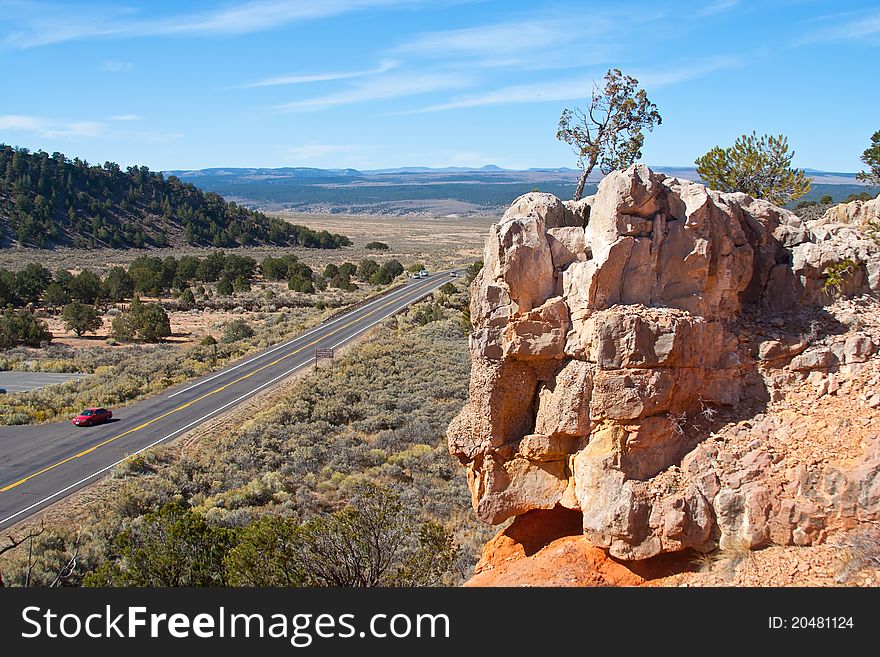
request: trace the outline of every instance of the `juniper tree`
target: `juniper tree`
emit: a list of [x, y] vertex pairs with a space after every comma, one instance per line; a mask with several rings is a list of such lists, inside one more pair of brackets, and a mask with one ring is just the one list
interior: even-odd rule
[[880, 129], [871, 136], [871, 145], [863, 153], [861, 160], [868, 166], [868, 171], [862, 171], [857, 174], [857, 178], [872, 185], [880, 186]]
[[557, 139], [571, 145], [578, 158], [578, 166], [583, 170], [573, 197], [576, 201], [581, 198], [588, 177], [597, 164], [605, 175], [616, 169], [627, 167], [639, 159], [644, 141], [644, 130], [652, 131], [662, 120], [655, 104], [649, 100], [644, 89], [638, 89], [638, 80], [630, 76], [626, 76], [618, 69], [609, 69], [604, 77], [605, 83], [604, 88], [594, 85], [589, 108], [585, 111], [578, 108], [564, 110], [559, 121]]
[[805, 195], [811, 187], [811, 180], [803, 171], [790, 167], [795, 152], [788, 150], [788, 139], [784, 136], [763, 135], [759, 138], [754, 133], [740, 136], [733, 146], [723, 149], [717, 146], [695, 161], [698, 175], [709, 187], [724, 192], [743, 192], [757, 198], [765, 199], [777, 205], [784, 205]]
[[74, 301], [64, 306], [62, 313], [62, 320], [66, 329], [74, 332], [78, 337], [87, 332], [95, 332], [100, 329], [103, 323], [101, 318], [94, 306], [87, 304]]

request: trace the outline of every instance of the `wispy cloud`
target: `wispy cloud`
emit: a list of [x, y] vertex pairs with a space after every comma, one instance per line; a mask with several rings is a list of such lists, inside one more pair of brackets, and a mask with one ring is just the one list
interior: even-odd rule
[[[589, 96], [595, 81], [592, 77], [575, 79], [556, 80], [529, 84], [507, 86], [480, 94], [459, 97], [447, 102], [394, 114], [409, 114], [435, 112], [483, 106], [547, 102], [551, 101], [584, 100]], [[640, 85], [650, 90], [703, 77], [721, 69], [731, 68], [739, 65], [740, 60], [732, 57], [724, 57], [699, 65], [682, 66], [658, 71], [635, 72], [634, 76], [639, 80]]]
[[398, 52], [412, 54], [449, 57], [459, 55], [507, 55], [512, 53], [521, 54], [526, 43], [529, 51], [576, 40], [580, 37], [571, 30], [567, 30], [563, 21], [533, 21], [511, 22], [453, 30], [429, 32], [418, 34], [411, 40], [394, 49]]
[[594, 14], [582, 22], [582, 28], [590, 34], [590, 43], [584, 43], [581, 29], [572, 27], [572, 21], [554, 18], [512, 21], [460, 29], [421, 33], [392, 49], [390, 53], [445, 61], [468, 60], [469, 65], [477, 64], [486, 67], [508, 67], [543, 68], [549, 64], [570, 67], [584, 64], [585, 57], [593, 62], [603, 60], [602, 53], [614, 49], [611, 43], [603, 43], [600, 39], [620, 25], [610, 17]]
[[385, 60], [378, 67], [371, 69], [356, 71], [290, 75], [273, 77], [228, 88], [233, 89], [253, 88], [275, 86], [295, 85], [299, 84], [340, 80], [372, 76], [390, 71], [397, 67], [398, 63], [392, 60]]
[[107, 60], [102, 63], [102, 68], [104, 71], [116, 73], [123, 72], [127, 72], [133, 70], [134, 66], [133, 62]]
[[711, 16], [725, 12], [734, 8], [740, 4], [740, 0], [718, 0], [720, 1], [709, 4], [697, 11], [697, 15], [705, 17]]
[[41, 137], [50, 138], [97, 137], [103, 133], [105, 127], [100, 122], [92, 121], [69, 121], [35, 116], [17, 115], [0, 115], [0, 130], [7, 130], [35, 134]]
[[143, 18], [141, 14], [129, 9], [110, 5], [79, 7], [72, 11], [68, 5], [52, 3], [29, 3], [15, 0], [5, 3], [15, 9], [13, 23], [17, 27], [2, 40], [7, 46], [30, 47], [66, 41], [90, 38], [123, 38], [164, 35], [199, 36], [237, 35], [269, 30], [293, 23], [331, 17], [364, 10], [389, 8], [417, 4], [427, 4], [425, 0], [254, 0], [200, 13], [184, 14], [156, 19]]
[[114, 115], [109, 117], [110, 120], [124, 122], [139, 121], [144, 120], [142, 116], [135, 114], [125, 114], [123, 115]]
[[795, 45], [804, 45], [825, 42], [850, 42], [857, 41], [866, 42], [872, 45], [880, 45], [880, 11], [868, 12], [854, 17], [851, 13], [827, 18], [823, 21], [826, 25], [807, 33], [801, 38], [795, 41]]
[[470, 78], [462, 74], [427, 73], [425, 74], [403, 74], [382, 76], [357, 84], [353, 88], [338, 92], [291, 102], [276, 106], [272, 109], [286, 112], [313, 111], [338, 106], [390, 98], [397, 98], [445, 90], [465, 88], [471, 84]]

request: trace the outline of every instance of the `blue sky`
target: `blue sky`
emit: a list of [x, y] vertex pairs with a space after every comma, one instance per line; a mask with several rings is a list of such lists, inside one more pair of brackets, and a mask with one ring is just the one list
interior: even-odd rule
[[101, 162], [107, 160], [166, 169], [224, 166], [296, 166], [372, 168], [414, 165], [534, 167], [575, 166], [575, 157], [554, 136], [561, 109], [584, 104], [594, 83], [612, 66], [638, 78], [662, 114], [663, 124], [647, 137], [642, 160], [654, 165], [687, 165], [714, 145], [728, 145], [743, 132], [788, 134], [798, 166], [838, 171], [856, 171], [871, 134], [880, 128], [880, 8], [876, 0], [823, 2], [804, 0], [708, 0], [704, 2], [631, 2], [479, 0], [324, 0], [192, 2], [32, 2], [0, 0], [0, 141]]

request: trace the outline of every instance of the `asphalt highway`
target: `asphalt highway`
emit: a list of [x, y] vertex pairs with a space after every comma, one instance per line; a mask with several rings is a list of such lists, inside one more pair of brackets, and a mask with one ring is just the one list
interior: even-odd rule
[[385, 319], [425, 296], [450, 279], [448, 270], [423, 279], [411, 279], [403, 287], [300, 334], [294, 338], [249, 356], [222, 369], [171, 388], [158, 395], [122, 408], [113, 408], [113, 421], [94, 427], [75, 427], [70, 421], [34, 426], [0, 426], [0, 530], [19, 522], [109, 473], [113, 467], [131, 455], [173, 439], [313, 363], [316, 349], [336, 349], [355, 339]]

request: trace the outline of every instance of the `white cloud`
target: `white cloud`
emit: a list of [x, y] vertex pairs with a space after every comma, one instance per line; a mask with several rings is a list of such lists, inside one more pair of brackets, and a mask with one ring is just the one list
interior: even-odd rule
[[411, 3], [415, 0], [318, 0], [276, 1], [265, 0], [251, 2], [205, 14], [144, 24], [144, 28], [156, 34], [172, 34], [176, 33], [191, 34], [240, 34], [265, 30], [277, 27], [282, 24], [326, 17], [372, 8], [379, 8]]
[[340, 80], [372, 76], [387, 72], [397, 67], [398, 63], [391, 60], [385, 60], [377, 68], [359, 71], [321, 73], [280, 76], [265, 79], [258, 81], [229, 88], [252, 88], [272, 86], [294, 85], [308, 83]]
[[827, 25], [807, 33], [802, 38], [795, 41], [795, 45], [803, 45], [815, 43], [841, 41], [846, 42], [861, 41], [873, 44], [880, 44], [880, 11], [874, 12], [834, 23], [830, 21], [835, 17], [828, 17], [825, 21]]
[[460, 74], [405, 74], [385, 76], [361, 83], [347, 90], [291, 102], [276, 106], [272, 109], [291, 112], [300, 111], [313, 111], [338, 106], [390, 98], [396, 98], [444, 90], [464, 88], [470, 84], [469, 78]]
[[104, 127], [100, 122], [90, 121], [68, 121], [34, 116], [18, 115], [0, 115], [0, 130], [6, 130], [31, 133], [47, 138], [97, 137], [103, 133]]
[[135, 114], [125, 114], [123, 115], [114, 115], [109, 117], [110, 120], [124, 122], [139, 121], [144, 120], [142, 116]]
[[566, 29], [566, 25], [560, 21], [522, 21], [445, 31], [428, 32], [417, 35], [414, 39], [397, 47], [396, 51], [420, 55], [441, 56], [446, 57], [458, 55], [493, 55], [523, 54], [524, 47], [530, 52], [550, 46], [554, 46], [580, 39], [574, 30]]
[[521, 85], [513, 85], [474, 95], [462, 97], [445, 102], [410, 111], [400, 112], [402, 114], [435, 112], [481, 106], [529, 103], [565, 100], [584, 97], [592, 87], [592, 80], [564, 80]]
[[636, 71], [634, 75], [640, 82], [642, 86], [650, 89], [673, 85], [705, 77], [720, 70], [727, 70], [737, 68], [743, 65], [743, 59], [735, 56], [718, 56], [702, 64], [690, 65], [685, 65], [660, 70], [640, 72]]
[[426, 4], [426, 0], [255, 0], [200, 13], [187, 14], [154, 19], [139, 18], [134, 10], [111, 5], [97, 6], [78, 6], [73, 12], [67, 5], [51, 3], [30, 3], [12, 0], [4, 3], [14, 10], [16, 30], [7, 34], [3, 42], [8, 46], [24, 48], [86, 38], [124, 38], [163, 35], [189, 35], [196, 36], [237, 35], [274, 29], [286, 24], [335, 16], [370, 9], [379, 9], [416, 4]]
[[[590, 78], [547, 81], [529, 84], [507, 86], [480, 94], [461, 97], [445, 102], [410, 111], [400, 112], [396, 114], [407, 114], [435, 112], [491, 105], [501, 105], [573, 100], [587, 100], [596, 80]], [[717, 59], [702, 65], [690, 66], [634, 74], [642, 86], [649, 90], [703, 77], [715, 71], [739, 65], [739, 60], [731, 57]]]
[[[640, 19], [627, 20], [594, 13], [587, 18], [565, 19], [550, 18], [507, 22], [453, 30], [419, 33], [408, 41], [392, 49], [391, 53], [445, 61], [466, 60], [469, 66], [476, 65], [489, 68], [514, 67], [531, 70], [546, 68], [567, 68], [594, 64], [612, 59], [619, 50], [618, 45], [607, 41], [610, 34], [624, 31], [627, 25]], [[586, 41], [583, 37], [585, 33], [590, 35]]]

